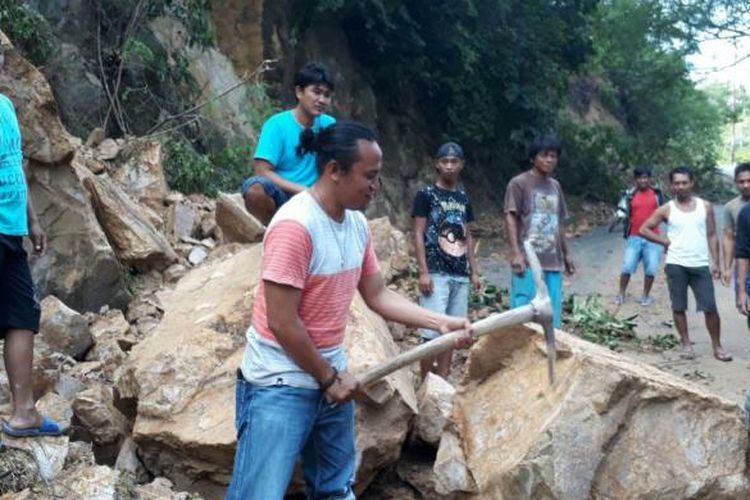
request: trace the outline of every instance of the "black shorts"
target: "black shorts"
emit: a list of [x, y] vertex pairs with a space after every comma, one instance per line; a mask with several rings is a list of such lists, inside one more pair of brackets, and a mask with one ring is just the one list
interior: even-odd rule
[[687, 267], [674, 264], [666, 264], [665, 269], [672, 308], [676, 312], [683, 312], [687, 310], [687, 290], [689, 286], [692, 290], [696, 301], [697, 311], [710, 312], [717, 312], [714, 289], [713, 280], [708, 266], [700, 267]]
[[7, 331], [13, 329], [31, 330], [36, 333], [39, 329], [41, 310], [39, 303], [35, 295], [26, 253], [23, 247], [23, 237], [0, 234], [0, 338], [4, 338]]

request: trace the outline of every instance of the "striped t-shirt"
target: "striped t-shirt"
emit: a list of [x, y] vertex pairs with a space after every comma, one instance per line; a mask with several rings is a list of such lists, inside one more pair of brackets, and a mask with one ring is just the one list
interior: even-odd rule
[[[337, 223], [325, 213], [310, 193], [306, 191], [295, 196], [280, 208], [269, 225], [264, 238], [260, 280], [287, 285], [302, 290], [299, 315], [312, 341], [326, 359], [340, 370], [346, 369], [346, 359], [342, 346], [350, 306], [361, 277], [380, 272], [365, 217], [361, 212], [346, 210], [343, 222]], [[316, 380], [296, 364], [279, 345], [268, 324], [264, 285], [260, 284], [254, 303], [253, 322], [247, 333], [247, 343], [242, 369], [246, 380], [259, 385], [281, 384], [297, 387], [318, 388]]]
[[13, 104], [7, 96], [0, 94], [0, 234], [16, 236], [23, 236], [27, 234], [27, 188], [23, 170], [23, 160], [21, 144], [21, 136], [16, 114]]

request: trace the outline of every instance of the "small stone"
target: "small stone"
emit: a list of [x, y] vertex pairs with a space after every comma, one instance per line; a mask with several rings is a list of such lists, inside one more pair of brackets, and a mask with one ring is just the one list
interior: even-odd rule
[[87, 138], [85, 144], [86, 148], [95, 148], [101, 144], [106, 138], [105, 131], [101, 127], [97, 127], [92, 129]]
[[110, 138], [107, 138], [101, 142], [97, 148], [97, 156], [100, 160], [104, 160], [108, 161], [116, 158], [120, 150], [120, 148], [117, 143], [117, 142]]
[[204, 247], [200, 246], [196, 246], [189, 252], [188, 260], [192, 265], [196, 266], [200, 264], [205, 260], [208, 255], [207, 251]]
[[92, 338], [86, 318], [82, 315], [67, 306], [61, 301], [55, 297], [50, 295], [41, 302], [42, 314], [40, 329], [40, 339], [52, 349], [77, 359], [82, 359], [84, 354], [92, 346]]

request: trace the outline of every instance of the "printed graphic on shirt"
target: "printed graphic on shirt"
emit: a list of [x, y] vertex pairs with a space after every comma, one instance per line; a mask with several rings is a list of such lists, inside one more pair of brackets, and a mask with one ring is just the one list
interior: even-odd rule
[[553, 253], [556, 251], [559, 233], [559, 197], [555, 194], [534, 191], [532, 197], [532, 206], [531, 215], [529, 222], [528, 237], [537, 252], [542, 253]]
[[468, 275], [467, 240], [467, 223], [473, 221], [473, 215], [471, 205], [467, 196], [463, 191], [450, 191], [441, 189], [436, 186], [430, 186], [421, 190], [416, 196], [412, 216], [427, 218], [425, 232], [425, 249], [427, 264], [429, 271], [462, 276]]

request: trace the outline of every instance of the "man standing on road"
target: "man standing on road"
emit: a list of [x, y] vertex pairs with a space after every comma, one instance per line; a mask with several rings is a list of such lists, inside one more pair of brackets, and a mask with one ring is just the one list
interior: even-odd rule
[[663, 202], [663, 196], [661, 190], [652, 186], [651, 168], [641, 166], [634, 169], [635, 187], [629, 189], [621, 201], [625, 213], [624, 226], [624, 236], [626, 240], [622, 269], [619, 286], [619, 293], [614, 300], [618, 306], [626, 301], [626, 291], [631, 275], [636, 272], [639, 262], [643, 260], [644, 274], [644, 280], [643, 293], [638, 302], [643, 306], [649, 306], [652, 301], [650, 294], [655, 275], [659, 267], [662, 251], [662, 245], [649, 241], [640, 235], [640, 227], [648, 218]]
[[26, 253], [23, 247], [23, 237], [29, 235], [32, 241], [35, 253], [40, 254], [46, 249], [46, 238], [37, 220], [32, 206], [24, 173], [20, 131], [14, 107], [9, 98], [0, 93], [0, 338], [4, 338], [4, 360], [9, 382], [13, 405], [10, 418], [2, 422], [3, 432], [9, 436], [26, 437], [63, 434], [67, 431], [57, 422], [38, 413], [33, 396], [32, 372], [34, 333], [38, 332], [41, 310], [35, 295]]
[[[710, 335], [715, 358], [721, 361], [731, 361], [732, 357], [722, 348], [720, 340], [720, 319], [716, 305], [713, 280], [720, 278], [719, 263], [719, 245], [712, 204], [693, 195], [694, 180], [691, 171], [685, 167], [677, 167], [670, 172], [669, 177], [675, 199], [659, 207], [645, 222], [640, 229], [641, 235], [653, 242], [661, 244], [666, 250], [666, 264], [665, 269], [672, 307], [674, 322], [680, 336], [684, 358], [693, 359], [695, 355], [689, 336], [686, 315], [688, 286], [692, 289], [699, 310], [704, 313], [706, 326]], [[664, 221], [667, 225], [667, 235], [663, 236], [655, 230]]]
[[458, 348], [471, 342], [468, 319], [448, 316], [421, 308], [384, 285], [363, 211], [379, 190], [382, 154], [372, 131], [356, 123], [336, 123], [316, 133], [306, 129], [300, 140], [304, 152], [315, 153], [320, 177], [313, 187], [295, 196], [276, 213], [264, 236], [260, 283], [254, 304], [252, 326], [248, 329], [246, 350], [238, 380], [236, 418], [238, 439], [233, 476], [226, 498], [233, 500], [282, 500], [300, 453], [308, 499], [352, 499], [356, 461], [353, 396], [360, 390], [357, 380], [348, 372], [343, 342], [349, 310], [355, 291], [359, 291], [367, 306], [386, 319], [446, 333], [452, 330], [466, 329]]
[[530, 144], [527, 156], [531, 165], [529, 170], [513, 178], [506, 188], [504, 207], [507, 234], [511, 245], [511, 309], [531, 303], [536, 293], [533, 277], [524, 255], [522, 242], [529, 239], [539, 258], [553, 307], [553, 323], [556, 328], [561, 327], [562, 297], [562, 270], [571, 275], [576, 271], [568, 250], [564, 229], [564, 220], [567, 216], [567, 210], [561, 186], [551, 175], [557, 165], [561, 149], [559, 141], [553, 135], [536, 140]]
[[255, 152], [253, 166], [255, 175], [245, 180], [240, 188], [247, 210], [266, 226], [275, 212], [295, 194], [305, 190], [317, 180], [318, 175], [313, 154], [302, 152], [299, 147], [300, 133], [307, 128], [316, 131], [335, 122], [334, 118], [324, 113], [330, 105], [334, 84], [333, 79], [328, 69], [320, 63], [309, 63], [298, 71], [294, 81], [297, 104], [295, 108], [275, 114], [264, 123], [261, 132]]
[[[722, 275], [722, 281], [724, 285], [729, 286], [731, 282], [733, 271], [733, 263], [735, 255], [735, 241], [737, 229], [737, 220], [739, 212], [750, 199], [750, 162], [746, 162], [737, 165], [734, 172], [734, 180], [740, 194], [725, 204], [723, 220], [723, 249], [724, 263]], [[737, 294], [740, 288], [737, 281], [734, 288]]]

